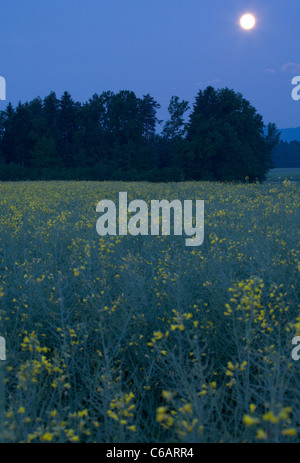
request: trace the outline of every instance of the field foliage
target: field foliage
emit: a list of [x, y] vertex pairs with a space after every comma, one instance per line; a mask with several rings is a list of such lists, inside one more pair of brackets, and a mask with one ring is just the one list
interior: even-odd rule
[[[204, 182], [157, 184], [109, 182], [21, 182], [17, 183], [0, 183], [0, 335], [6, 338], [8, 359], [0, 364], [1, 439], [7, 442], [176, 442], [297, 442], [300, 426], [300, 364], [292, 360], [292, 338], [300, 332], [299, 272], [300, 268], [299, 243], [300, 193], [299, 184], [227, 184]], [[203, 245], [197, 248], [186, 247], [183, 236], [130, 236], [100, 237], [96, 232], [96, 204], [102, 199], [113, 199], [117, 204], [119, 191], [128, 191], [128, 200], [139, 199], [196, 199], [205, 200], [205, 236]]]

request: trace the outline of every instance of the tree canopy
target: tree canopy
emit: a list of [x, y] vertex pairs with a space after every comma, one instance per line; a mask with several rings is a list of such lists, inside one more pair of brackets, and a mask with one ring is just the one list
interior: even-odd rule
[[279, 135], [275, 124], [269, 124], [267, 136], [262, 118], [253, 106], [239, 94], [227, 88], [216, 90], [211, 86], [199, 91], [188, 119], [185, 118], [190, 104], [176, 96], [172, 96], [168, 108], [169, 118], [164, 124], [160, 133], [158, 129], [161, 122], [156, 115], [160, 105], [149, 93], [138, 99], [133, 91], [123, 90], [116, 93], [109, 91], [94, 95], [85, 103], [75, 102], [67, 91], [59, 99], [53, 91], [42, 100], [38, 97], [29, 102], [19, 103], [15, 108], [9, 103], [5, 110], [0, 113], [0, 179], [46, 179], [51, 178], [107, 180], [111, 179], [167, 181], [190, 180], [243, 181], [247, 178], [251, 181], [264, 179], [267, 172], [272, 166], [272, 152], [278, 141]]
[[217, 90], [210, 86], [204, 91], [200, 90], [198, 94], [188, 123], [183, 166], [188, 177], [192, 176], [197, 179], [226, 180], [238, 180], [243, 181], [246, 177], [251, 181], [265, 179], [266, 172], [272, 167], [272, 151], [279, 138], [279, 134], [274, 123], [268, 125], [268, 136], [264, 136], [264, 125], [262, 117], [250, 103], [239, 94], [228, 88]]

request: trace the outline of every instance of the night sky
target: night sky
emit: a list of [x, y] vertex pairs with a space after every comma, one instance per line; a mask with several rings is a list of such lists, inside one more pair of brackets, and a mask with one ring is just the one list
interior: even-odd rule
[[[148, 92], [163, 106], [158, 114], [161, 119], [167, 119], [167, 107], [172, 94], [187, 100], [192, 104], [199, 90], [211, 85], [217, 88], [228, 87], [240, 92], [252, 103], [263, 117], [265, 123], [275, 122], [279, 128], [300, 126], [300, 101], [293, 101], [291, 79], [300, 73], [299, 29], [300, 19], [300, 0], [206, 0], [59, 0], [12, 0], [1, 5], [1, 58], [0, 75], [5, 77], [7, 86], [7, 101], [0, 101], [0, 109], [5, 109], [8, 100], [16, 105], [18, 101], [28, 101], [37, 96], [44, 97], [53, 90], [60, 97], [63, 91], [68, 90], [75, 100], [84, 102], [94, 94], [107, 90], [117, 92], [124, 89], [133, 90], [139, 98]], [[243, 30], [239, 24], [240, 15], [249, 12], [256, 16], [257, 26], [250, 31]]]

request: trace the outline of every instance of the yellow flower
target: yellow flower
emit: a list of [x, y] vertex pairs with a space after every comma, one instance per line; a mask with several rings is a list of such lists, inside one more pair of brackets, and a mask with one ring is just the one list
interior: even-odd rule
[[167, 419], [168, 417], [168, 415], [166, 413], [168, 409], [167, 407], [163, 406], [157, 408], [156, 416], [156, 420], [157, 422], [161, 422]]
[[40, 437], [40, 440], [43, 441], [48, 441], [48, 442], [52, 441], [52, 434], [50, 432], [46, 432], [43, 436]]
[[155, 338], [155, 340], [158, 340], [162, 338], [163, 336], [163, 335], [159, 330], [158, 332], [154, 332], [153, 334]]
[[244, 414], [243, 420], [245, 425], [247, 426], [251, 426], [259, 423], [260, 421], [259, 419], [251, 416], [247, 414], [245, 416]]
[[28, 434], [28, 441], [27, 442], [29, 443], [34, 439], [36, 438], [35, 434]]
[[174, 393], [170, 391], [164, 390], [162, 392], [162, 397], [168, 401], [171, 401], [173, 399], [174, 395]]
[[292, 411], [291, 407], [286, 407], [282, 409], [279, 414], [279, 418], [283, 420], [287, 420], [289, 417], [289, 415]]
[[25, 413], [25, 408], [22, 406], [21, 406], [18, 411], [18, 413], [23, 414]]
[[183, 409], [187, 412], [192, 413], [192, 408], [191, 404], [185, 404], [183, 407]]
[[74, 442], [78, 442], [79, 441], [79, 437], [77, 436], [72, 436], [70, 439], [70, 441]]
[[256, 438], [260, 440], [264, 440], [267, 439], [267, 433], [262, 429], [258, 429], [257, 431]]
[[135, 432], [136, 430], [136, 426], [134, 425], [130, 425], [132, 426], [128, 426], [127, 429], [132, 431]]
[[254, 413], [256, 409], [256, 405], [252, 404], [251, 403], [249, 407], [252, 414], [253, 413]]
[[228, 362], [227, 366], [229, 370], [235, 371], [234, 370], [235, 368], [233, 364], [231, 363], [233, 362]]
[[117, 415], [113, 411], [109, 410], [108, 409], [107, 413], [109, 417], [117, 421], [119, 421], [119, 419]]
[[280, 433], [284, 436], [297, 436], [297, 430], [293, 428], [289, 428], [284, 430]]
[[157, 409], [157, 413], [160, 414], [165, 413], [167, 411], [167, 407], [163, 406], [162, 407], [158, 407]]
[[245, 361], [241, 364], [240, 371], [244, 371], [247, 364], [247, 362]]
[[278, 423], [279, 419], [277, 416], [276, 418], [272, 411], [269, 411], [269, 412], [263, 415], [263, 419], [266, 421], [268, 421], [274, 424]]

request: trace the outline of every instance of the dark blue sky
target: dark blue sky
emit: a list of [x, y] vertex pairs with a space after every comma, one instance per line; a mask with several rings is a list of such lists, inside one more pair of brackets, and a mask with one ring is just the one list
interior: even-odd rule
[[[242, 93], [263, 116], [265, 123], [274, 122], [281, 128], [300, 126], [300, 101], [293, 101], [291, 97], [291, 77], [300, 74], [299, 28], [300, 20], [300, 0], [292, 0], [116, 0], [11, 0], [1, 4], [1, 56], [0, 75], [5, 77], [7, 85], [7, 101], [12, 101], [14, 105], [19, 101], [30, 100], [37, 96], [45, 97], [52, 89], [59, 96], [67, 89], [76, 101], [85, 101], [94, 94], [107, 90], [118, 91], [124, 89], [133, 90], [139, 97], [149, 92], [162, 106], [158, 117], [167, 119], [167, 107], [171, 96], [175, 95], [188, 100], [192, 106], [197, 92], [211, 84], [217, 88], [226, 86]], [[246, 12], [254, 13], [257, 19], [257, 27], [251, 31], [243, 31], [239, 25], [239, 17]], [[5, 108], [7, 102], [0, 101], [0, 110]]]

